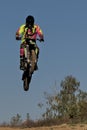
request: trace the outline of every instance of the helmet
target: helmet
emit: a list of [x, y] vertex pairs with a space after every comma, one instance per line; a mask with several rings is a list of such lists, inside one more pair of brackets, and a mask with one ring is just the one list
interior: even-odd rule
[[30, 15], [28, 17], [27, 15], [26, 22], [26, 26], [29, 26], [27, 27], [32, 26], [34, 25], [34, 17]]

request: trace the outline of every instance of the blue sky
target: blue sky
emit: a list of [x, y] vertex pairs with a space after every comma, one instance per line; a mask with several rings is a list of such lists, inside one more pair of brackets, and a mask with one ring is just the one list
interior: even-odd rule
[[[27, 0], [24, 1], [20, 0], [11, 1], [13, 0], [1, 0], [0, 3], [0, 41], [0, 122], [9, 121], [12, 117], [18, 113], [22, 116], [22, 120], [26, 118], [26, 113], [29, 113], [32, 119], [36, 119], [40, 117], [44, 110], [41, 111], [38, 107], [37, 104], [44, 101], [44, 92], [51, 92], [56, 80], [58, 89], [60, 89], [60, 83], [66, 76], [71, 75], [75, 77], [81, 83], [80, 88], [85, 91], [87, 91], [87, 0], [42, 0], [44, 1], [39, 0], [35, 1]], [[39, 69], [33, 76], [32, 81], [30, 85], [30, 89], [28, 92], [24, 92], [22, 85], [21, 76], [22, 72], [19, 68], [19, 52], [20, 42], [15, 40], [15, 33], [18, 28], [21, 24], [25, 23], [25, 19], [28, 15], [33, 15], [35, 18], [35, 23], [39, 25], [42, 29], [44, 33], [45, 41], [44, 43], [37, 43], [40, 49], [40, 55], [38, 65]]]

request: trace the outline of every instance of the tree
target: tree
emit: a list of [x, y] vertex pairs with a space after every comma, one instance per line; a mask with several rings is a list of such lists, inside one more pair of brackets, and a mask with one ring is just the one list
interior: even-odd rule
[[10, 122], [11, 126], [14, 126], [12, 127], [16, 126], [20, 126], [22, 122], [21, 115], [17, 114], [17, 115], [12, 117]]
[[[77, 106], [76, 102], [77, 98], [76, 97], [76, 93], [79, 89], [80, 82], [77, 81], [76, 78], [75, 78], [70, 75], [70, 76], [65, 77], [65, 79], [61, 81], [60, 88], [61, 86], [61, 88], [60, 92], [56, 92], [56, 95], [55, 93], [50, 95], [50, 93], [49, 95], [46, 91], [45, 94], [46, 104], [47, 106], [46, 111], [43, 115], [44, 118], [47, 119], [45, 118], [52, 119], [58, 119], [59, 117], [64, 118], [74, 118], [72, 117], [76, 116], [77, 110]], [[40, 107], [40, 104], [39, 105]]]
[[59, 109], [58, 110], [61, 116], [65, 117], [74, 118], [76, 116], [77, 112], [77, 101], [76, 103], [77, 100], [76, 95], [77, 91], [79, 91], [80, 82], [77, 81], [75, 77], [69, 76], [68, 76], [64, 78], [66, 79], [62, 81], [61, 82], [61, 88], [62, 88], [60, 92], [60, 98]]
[[83, 92], [82, 90], [79, 90], [79, 92], [77, 96], [77, 100], [78, 98], [77, 102], [79, 111], [78, 112], [79, 120], [82, 122], [87, 121], [87, 92]]

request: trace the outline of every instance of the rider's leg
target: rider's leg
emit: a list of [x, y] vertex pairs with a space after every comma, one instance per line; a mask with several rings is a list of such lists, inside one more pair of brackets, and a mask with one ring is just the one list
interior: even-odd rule
[[23, 70], [24, 70], [24, 47], [23, 42], [20, 46], [20, 69]]

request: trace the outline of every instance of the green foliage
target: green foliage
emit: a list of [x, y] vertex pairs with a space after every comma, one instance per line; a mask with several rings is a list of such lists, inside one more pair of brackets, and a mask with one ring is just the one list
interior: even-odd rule
[[[65, 77], [65, 79], [61, 81], [60, 86], [60, 93], [59, 91], [53, 94], [44, 93], [46, 101], [46, 112], [41, 116], [45, 119], [61, 119], [65, 121], [68, 121], [73, 123], [75, 122], [79, 122], [87, 120], [87, 92], [83, 92], [79, 87], [80, 87], [80, 82], [74, 77], [70, 75], [70, 76]], [[43, 107], [44, 106], [39, 104], [39, 106]]]
[[61, 86], [62, 90], [60, 92], [60, 99], [59, 108], [61, 109], [58, 110], [61, 116], [66, 117], [72, 118], [76, 116], [77, 112], [77, 106], [76, 99], [77, 101], [76, 94], [76, 93], [79, 89], [80, 82], [78, 82], [75, 78], [71, 76], [67, 76], [64, 81], [61, 81]]

